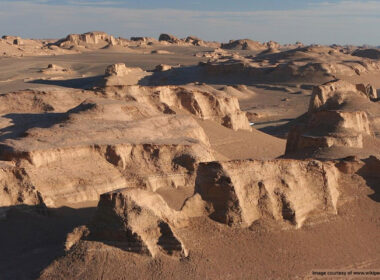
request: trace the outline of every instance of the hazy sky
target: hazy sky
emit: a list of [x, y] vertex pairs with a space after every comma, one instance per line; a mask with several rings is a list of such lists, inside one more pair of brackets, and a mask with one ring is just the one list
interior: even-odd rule
[[56, 38], [63, 37], [70, 33], [81, 33], [94, 30], [104, 31], [117, 36], [127, 37], [134, 36], [148, 36], [157, 37], [161, 33], [171, 33], [181, 37], [189, 35], [195, 35], [207, 40], [227, 41], [231, 39], [248, 38], [260, 41], [274, 40], [283, 43], [301, 41], [305, 43], [337, 44], [363, 44], [380, 45], [380, 0], [374, 1], [361, 0], [353, 1], [328, 0], [324, 1], [309, 0], [140, 0], [30, 0], [0, 0], [0, 35], [6, 34], [37, 38]]

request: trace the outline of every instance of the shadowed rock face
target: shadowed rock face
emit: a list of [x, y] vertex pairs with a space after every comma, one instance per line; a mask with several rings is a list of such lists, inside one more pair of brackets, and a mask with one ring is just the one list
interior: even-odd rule
[[208, 202], [213, 210], [210, 217], [219, 222], [234, 226], [248, 227], [260, 219], [265, 218], [287, 223], [296, 227], [301, 227], [305, 220], [311, 218], [315, 215], [336, 214], [339, 195], [339, 173], [333, 164], [314, 161], [282, 160], [261, 161], [247, 160], [216, 163], [203, 163], [199, 166], [196, 184], [196, 192], [200, 194], [203, 199]]
[[173, 35], [169, 34], [161, 34], [159, 37], [159, 41], [165, 41], [171, 43], [178, 43], [179, 41], [179, 39]]
[[367, 136], [371, 137], [372, 133], [370, 129], [370, 124], [366, 113], [362, 111], [347, 112], [337, 111], [319, 111], [314, 113], [313, 113], [307, 125], [301, 128], [295, 128], [289, 133], [287, 143], [286, 154], [296, 153], [300, 151], [307, 150], [311, 151], [321, 148], [328, 148], [335, 146], [358, 148], [363, 148], [363, 137]]
[[162, 198], [156, 194], [134, 189], [121, 191], [102, 195], [100, 199], [97, 211], [92, 224], [90, 226], [90, 239], [94, 239], [113, 242], [119, 242], [119, 246], [129, 251], [140, 253], [147, 253], [155, 257], [160, 251], [170, 255], [187, 256], [188, 253], [179, 239], [175, 235], [171, 227], [168, 223], [166, 215], [175, 220], [177, 213], [170, 209]]
[[378, 49], [357, 49], [351, 54], [354, 56], [362, 57], [366, 58], [375, 59], [380, 59], [380, 50]]
[[328, 220], [333, 215], [337, 215], [339, 209], [350, 199], [354, 174], [360, 175], [375, 190], [374, 199], [378, 199], [377, 171], [380, 161], [374, 156], [363, 161], [353, 158], [349, 158], [339, 161], [329, 161], [282, 159], [261, 161], [257, 160], [242, 160], [200, 163], [196, 168], [195, 194], [185, 201], [180, 209], [173, 209], [162, 196], [154, 191], [131, 187], [102, 194], [93, 221], [86, 226], [79, 227], [67, 236], [66, 249], [70, 250], [74, 245], [84, 241], [100, 241], [108, 245], [139, 254], [147, 254], [155, 258], [162, 254], [179, 258], [186, 257], [192, 249], [185, 245], [180, 235], [187, 232], [186, 236], [192, 235], [192, 221], [197, 218], [208, 217], [217, 222], [236, 228], [246, 228], [262, 221], [271, 222], [283, 229], [299, 228], [303, 226]]
[[4, 162], [0, 162], [0, 185], [1, 183], [0, 192], [0, 219], [4, 218], [6, 214], [7, 208], [13, 206], [19, 206], [21, 207], [30, 205], [33, 206], [38, 205], [36, 206], [44, 207], [43, 200], [40, 193], [36, 189], [31, 182], [25, 170], [9, 165]]
[[66, 246], [68, 250], [76, 243], [82, 239], [87, 240], [97, 240], [120, 248], [124, 250], [142, 254], [148, 254], [154, 257], [161, 253], [176, 257], [188, 257], [188, 250], [185, 246], [176, 232], [180, 228], [187, 227], [191, 218], [202, 216], [206, 214], [205, 204], [198, 196], [194, 196], [186, 201], [181, 210], [174, 210], [170, 208], [163, 198], [157, 193], [136, 188], [128, 188], [106, 193], [101, 195], [95, 216], [90, 224], [86, 227], [81, 227], [77, 228], [67, 237]]

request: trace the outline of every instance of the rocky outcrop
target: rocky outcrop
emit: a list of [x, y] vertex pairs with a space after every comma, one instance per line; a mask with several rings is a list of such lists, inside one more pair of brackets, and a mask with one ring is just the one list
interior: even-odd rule
[[55, 64], [50, 64], [45, 68], [41, 69], [40, 72], [48, 75], [57, 74], [67, 74], [72, 73], [71, 69], [66, 68]]
[[145, 77], [149, 74], [140, 68], [134, 68], [128, 67], [123, 63], [118, 63], [110, 65], [106, 68], [104, 77], [101, 86], [105, 87], [120, 86], [134, 85], [138, 83], [141, 79]]
[[128, 186], [128, 184], [146, 189], [155, 190], [162, 188], [188, 189], [187, 193], [192, 191], [196, 165], [201, 161], [213, 160], [208, 139], [203, 130], [192, 117], [163, 113], [167, 108], [145, 106], [132, 102], [102, 99], [91, 99], [64, 113], [52, 113], [46, 117], [44, 127], [33, 127], [34, 122], [25, 124], [24, 130], [20, 129], [18, 138], [3, 140], [0, 153], [1, 159], [14, 162], [25, 171], [30, 182], [41, 195], [47, 206], [52, 207], [73, 203], [98, 200], [99, 194]]
[[89, 32], [82, 34], [70, 34], [65, 38], [58, 41], [54, 44], [62, 48], [69, 48], [77, 46], [84, 46], [100, 48], [110, 45], [116, 45], [117, 41], [113, 36], [108, 34], [104, 32], [95, 31], [93, 32]]
[[288, 134], [286, 150], [286, 155], [300, 155], [309, 156], [321, 149], [327, 149], [339, 147], [360, 149], [364, 147], [364, 139], [373, 137], [373, 133], [370, 120], [367, 113], [361, 110], [356, 110], [347, 105], [354, 100], [360, 105], [359, 101], [366, 102], [370, 102], [369, 93], [372, 87], [360, 84], [356, 85], [341, 80], [337, 80], [314, 88], [310, 101], [309, 110], [303, 123], [296, 126]]
[[[380, 71], [380, 64], [379, 62], [359, 57], [355, 57], [330, 47], [312, 46], [279, 51], [274, 44], [259, 46], [258, 43], [251, 48], [261, 52], [256, 56], [240, 54], [241, 55], [223, 54], [209, 54], [211, 60], [206, 63], [202, 63], [204, 71], [202, 81], [208, 78], [213, 81], [217, 80], [221, 83], [227, 80], [231, 83], [242, 83], [246, 84], [255, 83], [287, 83], [291, 84], [300, 83], [304, 83], [317, 85], [336, 79], [348, 79], [352, 78], [356, 83], [368, 83], [369, 75], [377, 75]], [[235, 48], [242, 49], [250, 48], [248, 42], [242, 43], [238, 41], [222, 45], [222, 48], [227, 49]]]
[[155, 67], [155, 71], [160, 72], [167, 71], [172, 69], [172, 66], [170, 65], [164, 64], [160, 64]]
[[307, 161], [281, 160], [257, 161], [253, 160], [241, 161], [203, 163], [199, 166], [196, 184], [196, 192], [200, 194], [203, 200], [207, 201], [212, 209], [211, 218], [219, 222], [233, 226], [249, 227], [253, 223], [265, 218], [297, 227], [301, 227], [306, 221], [316, 215], [336, 214], [339, 195], [338, 179], [339, 173], [333, 164], [311, 160]]
[[6, 35], [2, 36], [2, 39], [14, 45], [20, 46], [24, 44], [24, 43], [22, 38], [18, 36], [13, 36]]
[[130, 40], [134, 42], [152, 43], [157, 42], [157, 39], [150, 37], [131, 37]]
[[15, 167], [5, 162], [0, 162], [0, 219], [4, 218], [8, 210], [14, 207], [25, 208], [28, 206], [33, 206], [44, 207], [44, 203], [40, 193], [36, 190], [35, 186], [31, 183], [26, 173], [25, 169]]
[[299, 153], [307, 151], [311, 152], [320, 148], [340, 147], [363, 148], [363, 137], [372, 135], [367, 114], [362, 111], [345, 112], [341, 111], [320, 111], [313, 113], [307, 124], [301, 128], [297, 127], [289, 132], [286, 149], [286, 154]]
[[309, 112], [313, 112], [319, 110], [326, 109], [330, 109], [334, 110], [338, 109], [342, 105], [350, 98], [355, 97], [368, 97], [369, 93], [372, 88], [370, 85], [366, 86], [362, 84], [355, 85], [343, 80], [336, 80], [313, 88], [312, 96], [311, 97], [309, 107]]
[[126, 250], [141, 253], [147, 253], [154, 257], [161, 251], [170, 255], [187, 256], [188, 254], [187, 250], [180, 240], [176, 235], [168, 222], [169, 221], [174, 223], [177, 218], [178, 214], [168, 206], [162, 198], [157, 194], [136, 189], [127, 189], [123, 191], [103, 194], [100, 199], [96, 215], [92, 224], [91, 229], [90, 238], [95, 238], [104, 241], [123, 242], [123, 246]]
[[68, 237], [66, 244], [68, 249], [81, 239], [98, 240], [118, 247], [124, 250], [142, 254], [148, 254], [154, 257], [160, 254], [164, 254], [176, 257], [187, 257], [189, 253], [183, 242], [176, 232], [176, 229], [187, 226], [190, 218], [201, 216], [205, 214], [205, 205], [199, 197], [195, 196], [186, 201], [181, 210], [174, 210], [170, 208], [163, 198], [159, 195], [155, 193], [135, 188], [128, 188], [101, 195], [95, 216], [90, 224], [86, 228], [81, 227], [76, 229]]
[[205, 120], [211, 120], [219, 123], [226, 127], [236, 130], [240, 129], [251, 130], [247, 117], [245, 112], [241, 111], [237, 98], [229, 95], [221, 91], [211, 91], [203, 89], [199, 89], [192, 87], [180, 86], [159, 86], [155, 87], [137, 86], [130, 86], [118, 91], [116, 93], [124, 98], [132, 98], [140, 103], [151, 104], [158, 101], [173, 112], [180, 110]]
[[221, 47], [222, 49], [235, 50], [262, 50], [266, 48], [266, 46], [259, 42], [248, 39], [242, 39], [238, 40], [231, 40], [227, 43], [222, 44]]
[[195, 36], [188, 36], [187, 38], [186, 36], [185, 42], [188, 43], [189, 43], [196, 46], [201, 46], [205, 44], [205, 42], [199, 38]]
[[351, 54], [354, 56], [366, 58], [373, 59], [380, 59], [380, 49], [357, 49]]
[[161, 87], [159, 91], [158, 90], [160, 101], [171, 107], [183, 109], [196, 116], [202, 119], [215, 121], [222, 124], [222, 125], [235, 130], [239, 129], [250, 130], [249, 123], [245, 113], [240, 110], [238, 99], [234, 97], [220, 96], [205, 91], [189, 90], [185, 88], [177, 87], [167, 88]]
[[175, 36], [170, 34], [161, 34], [159, 37], [159, 41], [164, 41], [170, 43], [177, 43], [181, 40]]

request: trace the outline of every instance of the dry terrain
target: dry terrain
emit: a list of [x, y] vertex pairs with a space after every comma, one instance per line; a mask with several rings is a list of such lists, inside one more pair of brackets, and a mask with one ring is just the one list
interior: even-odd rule
[[375, 279], [380, 276], [380, 120], [380, 49], [349, 46], [305, 46], [301, 43], [282, 45], [272, 41], [263, 43], [245, 39], [225, 43], [209, 42], [193, 36], [182, 39], [169, 34], [161, 34], [158, 39], [146, 37], [118, 38], [103, 32], [88, 32], [54, 40], [25, 39], [15, 36], [3, 36], [0, 45], [0, 279], [317, 279], [316, 271], [333, 273], [320, 279], [336, 279], [339, 272], [379, 273], [361, 277]]

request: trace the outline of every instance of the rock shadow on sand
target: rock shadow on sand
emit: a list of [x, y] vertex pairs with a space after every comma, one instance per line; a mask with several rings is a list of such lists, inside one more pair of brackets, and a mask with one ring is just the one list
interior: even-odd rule
[[86, 77], [62, 80], [52, 80], [38, 79], [30, 81], [27, 83], [37, 84], [50, 85], [64, 87], [69, 88], [82, 89], [86, 89], [94, 87], [103, 77], [103, 75], [99, 75], [97, 76]]
[[87, 223], [91, 218], [96, 208], [91, 207], [76, 209], [68, 207], [52, 208], [47, 208], [40, 206], [19, 205], [8, 207], [0, 207], [0, 213], [4, 214], [0, 219], [0, 271], [1, 279], [35, 279], [39, 277], [41, 271], [51, 263], [55, 259], [64, 254], [64, 246], [67, 234], [73, 230], [77, 226]]
[[18, 138], [24, 136], [27, 130], [34, 128], [48, 128], [63, 121], [63, 120], [67, 118], [67, 114], [63, 113], [39, 113], [35, 114], [25, 113], [15, 113], [11, 114], [7, 114], [1, 117], [11, 119], [12, 123], [13, 124], [0, 130], [0, 142], [9, 139], [13, 139]]

